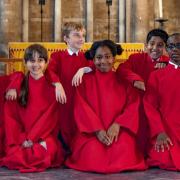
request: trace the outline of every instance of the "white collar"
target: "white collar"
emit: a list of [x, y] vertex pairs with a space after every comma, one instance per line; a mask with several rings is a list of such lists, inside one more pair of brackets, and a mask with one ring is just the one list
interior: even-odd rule
[[74, 52], [70, 49], [68, 48], [67, 50], [69, 55], [73, 56], [71, 55], [76, 54], [77, 57], [79, 52], [79, 51]]
[[175, 69], [176, 69], [180, 66], [171, 61], [169, 61], [169, 64], [173, 65]]

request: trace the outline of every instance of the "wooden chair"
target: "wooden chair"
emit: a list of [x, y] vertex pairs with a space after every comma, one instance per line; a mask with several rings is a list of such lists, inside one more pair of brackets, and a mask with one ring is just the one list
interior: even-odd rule
[[1, 72], [0, 74], [3, 75], [8, 75], [16, 71], [20, 71], [25, 72], [25, 68], [24, 66], [23, 59], [15, 58], [0, 58], [0, 62]]

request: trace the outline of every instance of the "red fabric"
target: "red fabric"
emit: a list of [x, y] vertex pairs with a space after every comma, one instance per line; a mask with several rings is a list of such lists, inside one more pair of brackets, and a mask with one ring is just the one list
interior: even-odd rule
[[130, 55], [129, 59], [123, 63], [118, 66], [117, 72], [120, 77], [122, 77], [128, 81], [132, 83], [135, 81], [143, 81], [146, 83], [148, 79], [151, 72], [155, 70], [154, 66], [158, 63], [161, 62], [167, 62], [169, 61], [169, 57], [165, 56], [161, 56], [159, 60], [157, 61], [153, 61], [150, 56], [146, 53], [136, 53], [138, 54], [134, 54]]
[[4, 113], [3, 108], [4, 108], [5, 92], [7, 87], [9, 83], [9, 76], [1, 76], [0, 79], [0, 158], [4, 156], [4, 142], [3, 144], [4, 140]]
[[17, 93], [19, 93], [21, 85], [21, 82], [23, 77], [23, 73], [19, 71], [16, 72], [9, 75], [9, 83], [6, 89], [7, 92], [9, 89], [16, 89]]
[[[102, 73], [97, 70], [96, 72], [85, 75], [82, 85], [78, 87], [75, 98], [75, 108], [74, 112], [75, 118], [77, 124], [78, 130], [72, 144], [72, 155], [66, 160], [66, 165], [71, 168], [84, 171], [91, 171], [105, 173], [109, 173], [118, 172], [126, 170], [144, 170], [145, 166], [143, 158], [136, 146], [135, 138], [138, 128], [138, 97], [136, 92], [131, 89], [126, 89], [123, 84], [118, 82], [115, 75], [115, 72]], [[121, 127], [118, 142], [114, 143], [108, 147], [102, 144], [96, 137], [94, 133], [99, 130], [107, 130], [113, 122], [119, 123]]]
[[[57, 167], [61, 165], [63, 161], [63, 151], [61, 146], [58, 141], [57, 137], [58, 131], [57, 127], [58, 121], [58, 108], [57, 103], [55, 100], [54, 91], [54, 87], [48, 84], [45, 77], [41, 77], [38, 81], [29, 76], [29, 93], [27, 107], [25, 108], [19, 105], [17, 101], [7, 101], [5, 104], [5, 122], [6, 144], [6, 155], [3, 161], [3, 165], [8, 167], [10, 169], [17, 169], [23, 172], [31, 172], [42, 171], [50, 167]], [[22, 143], [26, 140], [31, 140], [34, 144], [32, 148], [23, 148]], [[38, 142], [45, 141], [47, 145], [47, 150]], [[17, 78], [22, 80], [23, 76], [22, 74], [18, 74], [19, 78]], [[14, 76], [17, 76], [16, 72]]]
[[[127, 61], [126, 61], [122, 64], [120, 64], [117, 70], [117, 76], [124, 79], [133, 85], [134, 81], [143, 81], [145, 84], [145, 86], [147, 82], [151, 72], [157, 69], [154, 68], [154, 67], [157, 63], [162, 62], [166, 62], [166, 64], [169, 60], [169, 57], [165, 56], [161, 56], [159, 60], [157, 61], [153, 61], [150, 56], [146, 53], [138, 53], [136, 54], [132, 54]], [[140, 90], [139, 89], [140, 98], [141, 96], [139, 110], [140, 122], [138, 136], [138, 143], [142, 152], [144, 152], [144, 153], [146, 157], [146, 152], [148, 147], [149, 129], [147, 119], [144, 110], [143, 104], [143, 100], [144, 92]]]
[[78, 56], [72, 55], [72, 56], [68, 54], [67, 50], [65, 51], [61, 51], [53, 53], [51, 56], [47, 71], [47, 76], [50, 80], [52, 82], [61, 82], [65, 91], [67, 99], [67, 103], [63, 105], [60, 105], [60, 113], [59, 117], [60, 121], [60, 125], [61, 133], [66, 143], [69, 145], [76, 130], [76, 127], [74, 121], [73, 111], [74, 97], [75, 87], [72, 86], [72, 79], [78, 69], [83, 67], [88, 66], [92, 68], [94, 67], [92, 61], [87, 61], [85, 58], [83, 53], [81, 52], [78, 53]]
[[[144, 105], [147, 116], [149, 121], [151, 133], [151, 143], [150, 141], [151, 146], [149, 152], [149, 157], [148, 162], [150, 166], [158, 166], [161, 168], [171, 170], [180, 170], [180, 112], [180, 85], [177, 83], [180, 82], [180, 69], [175, 69], [174, 66], [169, 64], [166, 68], [152, 73], [149, 79], [147, 91], [144, 98]], [[159, 153], [154, 150], [155, 141], [157, 137], [157, 135], [162, 132], [166, 132], [171, 139], [173, 143], [173, 145], [168, 152], [166, 149], [165, 152], [159, 152]]]

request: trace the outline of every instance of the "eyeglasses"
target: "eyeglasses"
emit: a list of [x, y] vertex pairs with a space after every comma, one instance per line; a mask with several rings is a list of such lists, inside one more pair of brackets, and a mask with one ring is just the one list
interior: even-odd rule
[[171, 44], [167, 45], [167, 49], [170, 50], [174, 49], [175, 48], [180, 50], [180, 43], [176, 43], [178, 44]]

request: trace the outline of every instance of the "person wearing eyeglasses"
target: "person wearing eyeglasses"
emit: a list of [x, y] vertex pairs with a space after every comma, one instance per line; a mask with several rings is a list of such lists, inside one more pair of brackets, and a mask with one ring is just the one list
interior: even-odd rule
[[167, 43], [167, 51], [170, 57], [170, 61], [168, 65], [163, 69], [151, 73], [148, 83], [147, 90], [144, 99], [144, 103], [145, 111], [149, 121], [150, 130], [151, 138], [150, 144], [150, 148], [148, 152], [148, 158], [147, 163], [151, 166], [156, 166], [163, 169], [179, 171], [180, 169], [180, 107], [180, 47], [180, 33], [176, 33], [169, 36]]

